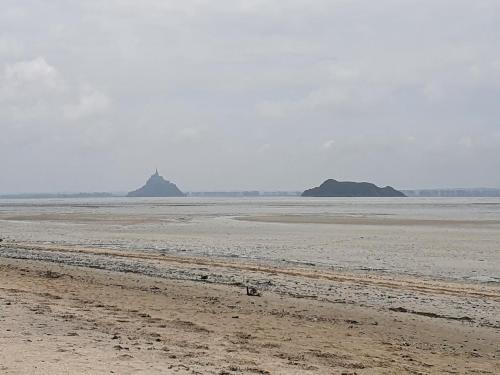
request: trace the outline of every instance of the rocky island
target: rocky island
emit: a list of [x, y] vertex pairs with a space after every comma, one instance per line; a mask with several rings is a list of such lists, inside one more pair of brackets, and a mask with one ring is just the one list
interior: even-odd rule
[[332, 179], [328, 179], [318, 187], [312, 188], [307, 190], [302, 193], [302, 197], [405, 197], [405, 194], [389, 186], [381, 188], [371, 183], [363, 182], [339, 181]]
[[134, 191], [128, 193], [126, 197], [181, 197], [186, 195], [173, 183], [164, 179], [163, 177], [159, 175], [158, 170], [150, 177], [144, 186]]

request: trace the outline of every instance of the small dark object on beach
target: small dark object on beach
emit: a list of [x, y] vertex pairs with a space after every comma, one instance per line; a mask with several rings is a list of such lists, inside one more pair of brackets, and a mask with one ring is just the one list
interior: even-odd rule
[[254, 287], [248, 287], [247, 285], [246, 290], [247, 296], [255, 296], [260, 297], [261, 295], [259, 291]]
[[202, 280], [207, 280], [208, 279], [208, 275], [201, 275], [200, 278]]
[[56, 279], [62, 277], [62, 275], [58, 273], [48, 270], [43, 275], [44, 277], [52, 279]]
[[0, 242], [3, 242], [3, 240], [4, 239], [0, 238]]
[[349, 319], [344, 321], [346, 322], [346, 323], [354, 325], [361, 324], [357, 321], [355, 320], [351, 320]]
[[398, 307], [396, 308], [389, 308], [390, 311], [399, 312], [407, 313], [408, 311], [409, 310], [403, 307]]

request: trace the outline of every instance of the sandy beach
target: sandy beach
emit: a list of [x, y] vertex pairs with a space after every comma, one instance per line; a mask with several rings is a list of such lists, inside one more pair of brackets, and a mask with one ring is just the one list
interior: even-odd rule
[[454, 321], [396, 311], [383, 311], [373, 308], [320, 301], [310, 298], [296, 298], [265, 293], [260, 297], [249, 297], [241, 286], [216, 285], [200, 282], [161, 280], [149, 277], [35, 262], [3, 259], [0, 263], [1, 287], [0, 293], [2, 333], [0, 337], [2, 372], [7, 374], [102, 373], [132, 374], [137, 373], [235, 374], [239, 373], [256, 374], [385, 374], [498, 373], [500, 366], [498, 347], [498, 329], [479, 328], [469, 321]]
[[[354, 288], [368, 286], [379, 291], [390, 289], [403, 306], [409, 306], [404, 301], [405, 294], [415, 292], [437, 303], [450, 298], [463, 304], [473, 304], [478, 300], [487, 300], [497, 305], [500, 298], [499, 290], [400, 280], [377, 278], [368, 279], [346, 274], [313, 275], [299, 269], [278, 274], [276, 270], [217, 263], [211, 266], [206, 262], [175, 259], [154, 260], [168, 265], [200, 272], [200, 281], [176, 280], [35, 261], [3, 258], [0, 262], [1, 280], [0, 298], [2, 331], [0, 338], [2, 371], [7, 374], [100, 373], [132, 374], [137, 373], [235, 374], [239, 373], [284, 374], [385, 374], [498, 373], [500, 366], [498, 346], [498, 327], [479, 325], [475, 316], [441, 316], [401, 307], [391, 310], [341, 301], [329, 301], [313, 295], [306, 296], [267, 292], [258, 297], [247, 296], [244, 285], [222, 285], [204, 277], [200, 267], [216, 272], [225, 268], [237, 269], [251, 278], [270, 281], [270, 274], [277, 278], [306, 282], [308, 278], [326, 277], [331, 288]], [[116, 257], [114, 253], [99, 250], [99, 256]], [[413, 304], [415, 309], [429, 310], [424, 304]]]
[[[496, 260], [495, 244], [498, 238], [497, 217], [458, 218], [454, 221], [449, 217], [381, 215], [328, 215], [308, 214], [277, 217], [275, 201], [271, 208], [261, 204], [259, 216], [246, 206], [221, 213], [225, 206], [164, 206], [167, 211], [181, 210], [170, 214], [159, 212], [161, 205], [142, 204], [128, 209], [124, 205], [42, 203], [38, 205], [2, 204], [0, 215], [4, 241], [0, 243], [0, 371], [6, 374], [395, 374], [495, 374], [500, 372], [500, 288], [497, 282], [480, 282], [486, 273], [494, 280], [495, 264], [483, 264], [482, 258]], [[439, 255], [443, 243], [460, 251], [426, 269], [423, 257], [392, 260], [391, 253], [377, 252], [377, 258], [394, 269], [370, 268], [370, 258], [363, 264], [366, 250], [401, 245], [411, 237], [413, 246]], [[328, 259], [321, 247], [325, 242], [336, 260], [342, 259], [342, 248], [351, 249], [354, 263], [328, 264], [319, 260]], [[466, 269], [460, 260], [451, 260], [471, 244], [476, 244], [478, 254], [470, 254]], [[236, 257], [226, 251], [239, 251], [241, 244], [263, 253], [258, 257]], [[151, 246], [151, 238], [155, 244], [178, 244], [174, 252]], [[221, 248], [220, 253], [199, 254], [199, 247]], [[286, 260], [281, 259], [284, 245], [295, 255]], [[246, 286], [256, 288], [260, 296], [247, 296]], [[273, 235], [266, 248], [261, 238]], [[309, 249], [301, 259], [301, 246]]]

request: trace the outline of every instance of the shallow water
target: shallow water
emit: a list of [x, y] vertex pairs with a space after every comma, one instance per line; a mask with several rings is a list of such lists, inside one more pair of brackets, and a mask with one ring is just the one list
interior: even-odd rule
[[0, 200], [0, 237], [23, 242], [110, 248], [125, 251], [143, 251], [190, 256], [230, 258], [236, 260], [280, 264], [298, 264], [309, 267], [321, 267], [347, 270], [353, 272], [373, 272], [421, 276], [436, 279], [452, 279], [483, 283], [500, 283], [500, 198], [311, 198], [282, 198], [158, 198], [66, 199]]

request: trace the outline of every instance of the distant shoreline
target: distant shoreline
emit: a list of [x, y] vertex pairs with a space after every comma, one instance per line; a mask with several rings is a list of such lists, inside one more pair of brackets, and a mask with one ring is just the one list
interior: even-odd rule
[[[443, 189], [401, 190], [407, 197], [414, 198], [482, 198], [496, 198], [500, 197], [500, 189], [492, 188], [480, 188], [476, 189]], [[96, 193], [34, 193], [6, 194], [0, 195], [0, 200], [15, 199], [68, 199], [91, 198], [126, 198], [126, 193], [118, 193], [98, 192]], [[301, 192], [297, 191], [212, 191], [208, 192], [187, 192], [186, 197], [214, 198], [221, 197], [221, 198], [228, 197], [240, 198], [257, 197], [300, 197]]]

